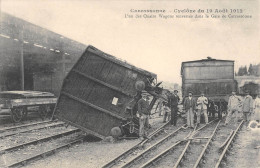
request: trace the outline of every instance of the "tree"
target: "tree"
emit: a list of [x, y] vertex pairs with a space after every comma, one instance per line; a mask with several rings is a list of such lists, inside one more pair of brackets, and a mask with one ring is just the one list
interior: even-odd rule
[[252, 64], [251, 63], [248, 69], [248, 75], [251, 75], [249, 76], [254, 75], [254, 69]]
[[241, 66], [238, 71], [237, 75], [239, 76], [243, 76], [248, 74], [247, 70], [247, 66], [243, 66], [245, 67]]

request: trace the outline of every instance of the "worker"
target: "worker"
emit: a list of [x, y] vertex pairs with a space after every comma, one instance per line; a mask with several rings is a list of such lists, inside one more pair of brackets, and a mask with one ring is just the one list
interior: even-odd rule
[[217, 111], [217, 107], [218, 109], [217, 105], [215, 105], [214, 101], [210, 99], [208, 99], [208, 103], [207, 107], [208, 113], [208, 118], [210, 116], [214, 118], [215, 118], [215, 114]]
[[208, 120], [207, 109], [208, 99], [204, 96], [204, 92], [201, 92], [201, 96], [197, 99], [198, 110], [197, 115], [197, 122], [198, 126], [200, 123], [200, 121], [201, 113], [205, 114], [204, 115], [205, 123], [208, 124]]
[[251, 114], [253, 111], [253, 100], [251, 96], [250, 97], [249, 92], [247, 89], [245, 92], [246, 95], [244, 99], [242, 104], [242, 108], [244, 119], [247, 123], [250, 119]]
[[227, 117], [226, 115], [225, 125], [227, 125], [230, 121], [232, 117], [233, 114], [235, 114], [235, 121], [237, 124], [238, 118], [238, 110], [241, 105], [242, 101], [241, 102], [241, 98], [236, 95], [236, 91], [234, 90], [233, 89], [232, 94], [229, 98], [228, 102]]
[[158, 106], [159, 116], [161, 116], [163, 115], [163, 102], [164, 101], [160, 100], [158, 102], [157, 108]]
[[139, 121], [139, 134], [140, 140], [144, 140], [142, 139], [147, 138], [149, 126], [149, 112], [148, 107], [149, 109], [148, 93], [146, 91], [142, 91], [141, 96], [143, 97], [138, 101], [138, 105]]
[[259, 91], [257, 96], [254, 102], [254, 120], [256, 120], [259, 124], [260, 120], [260, 91]]
[[180, 99], [178, 95], [178, 90], [174, 90], [173, 94], [171, 93], [168, 97], [168, 103], [170, 107], [171, 111], [171, 125], [172, 125], [176, 126], [177, 120], [178, 104]]
[[166, 102], [163, 102], [162, 104], [162, 108], [164, 115], [163, 119], [163, 123], [165, 123], [168, 118], [168, 121], [170, 117], [170, 113], [171, 111]]
[[194, 113], [196, 106], [196, 100], [192, 97], [192, 93], [190, 90], [189, 95], [189, 96], [185, 98], [184, 103], [184, 109], [187, 115], [187, 126], [191, 128], [194, 128]]

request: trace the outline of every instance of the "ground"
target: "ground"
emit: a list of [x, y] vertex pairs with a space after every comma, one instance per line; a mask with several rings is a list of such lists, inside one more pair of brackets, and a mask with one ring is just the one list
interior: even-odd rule
[[[80, 168], [84, 167], [93, 168], [98, 168], [116, 157], [122, 153], [135, 145], [140, 142], [139, 138], [134, 140], [122, 140], [114, 142], [99, 141], [93, 142], [86, 142], [79, 144], [73, 146], [68, 149], [64, 149], [51, 156], [33, 162], [25, 166], [27, 168], [46, 168], [44, 167], [53, 168], [59, 167], [66, 168]], [[240, 168], [253, 167], [260, 167], [260, 157], [259, 152], [260, 148], [255, 148], [260, 145], [259, 136], [260, 138], [260, 130], [248, 130], [245, 124], [241, 130], [225, 163], [225, 167], [236, 167]], [[154, 130], [163, 124], [162, 121], [162, 117], [154, 116], [151, 120], [152, 130]]]
[[242, 168], [255, 168], [260, 167], [260, 148], [256, 148], [260, 146], [260, 128], [258, 129], [252, 130], [248, 130], [246, 123], [241, 130], [228, 157], [226, 164], [227, 167]]
[[[84, 167], [93, 168], [98, 168], [105, 164], [119, 155], [125, 151], [129, 149], [140, 142], [139, 138], [134, 140], [122, 140], [114, 142], [106, 142], [102, 141], [96, 142], [85, 142], [81, 144], [73, 146], [67, 150], [63, 150], [51, 156], [32, 163], [24, 167], [29, 168], [35, 168], [33, 167], [42, 168], [46, 168], [44, 167], [53, 168], [61, 167], [64, 168], [80, 168]], [[164, 123], [162, 123], [162, 118], [155, 117], [149, 121], [152, 126], [152, 130], [157, 128]]]

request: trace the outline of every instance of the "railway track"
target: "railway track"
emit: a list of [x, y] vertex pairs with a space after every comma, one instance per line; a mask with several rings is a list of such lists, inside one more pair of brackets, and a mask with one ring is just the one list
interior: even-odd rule
[[[179, 157], [177, 162], [176, 162], [174, 166], [175, 168], [180, 167], [197, 167], [199, 163], [200, 164], [205, 151], [207, 147], [211, 141], [214, 135], [215, 135], [219, 125], [220, 121], [218, 123], [214, 122], [213, 121], [212, 126], [206, 125], [198, 130], [191, 136], [188, 139], [185, 147], [182, 153]], [[200, 130], [204, 129], [203, 130], [203, 131]], [[202, 151], [201, 153], [199, 152]]]
[[230, 143], [232, 146], [232, 142], [236, 136], [243, 123], [243, 121], [241, 121], [238, 125], [238, 126], [231, 125], [227, 126], [223, 126], [224, 123], [219, 124], [217, 130], [216, 130], [214, 135], [209, 138], [206, 145], [204, 147], [200, 154], [198, 159], [193, 167], [200, 167], [205, 168], [220, 167], [222, 162], [224, 161], [228, 151], [227, 149], [230, 147]]
[[209, 125], [204, 125], [196, 130], [196, 128], [188, 134], [187, 135], [186, 137], [174, 143], [170, 146], [167, 148], [166, 148], [156, 155], [148, 160], [146, 162], [139, 166], [137, 167], [178, 167], [183, 165], [183, 161], [187, 155], [187, 151], [190, 150], [192, 144], [192, 140], [197, 139], [204, 139], [200, 137], [195, 138], [194, 136], [199, 133], [203, 130], [206, 129], [211, 128], [210, 125], [211, 124], [215, 124], [215, 121], [211, 121], [209, 124]]
[[[33, 131], [49, 128], [53, 127], [57, 127], [65, 125], [65, 123], [63, 122], [51, 121], [53, 122], [49, 121], [47, 122], [43, 122], [35, 124], [32, 124], [24, 125], [11, 129], [11, 128], [4, 130], [1, 132], [0, 133], [0, 139], [3, 138], [10, 136], [13, 136], [14, 135], [28, 132]], [[42, 125], [44, 126], [41, 126]], [[12, 131], [13, 130], [15, 131]]]
[[[104, 168], [111, 167], [132, 167], [130, 166], [138, 167], [147, 160], [143, 159], [149, 155], [154, 155], [163, 150], [168, 146], [170, 146], [173, 144], [177, 143], [182, 139], [190, 135], [193, 130], [188, 129], [184, 129], [183, 125], [179, 127], [172, 130], [170, 129], [167, 130], [167, 126], [163, 129], [167, 131], [160, 131], [163, 133], [159, 134], [155, 133], [151, 138], [151, 139], [144, 142], [139, 143], [139, 148], [135, 146], [136, 147], [130, 149], [128, 153], [124, 153], [118, 157], [102, 167]], [[144, 149], [140, 149], [140, 146], [146, 146], [146, 148]], [[170, 127], [168, 128], [172, 128], [174, 127]], [[153, 156], [148, 156], [151, 157]]]
[[1, 129], [0, 128], [0, 133], [12, 130], [14, 130], [26, 127], [45, 124], [51, 123], [56, 121], [58, 120], [51, 121], [53, 120], [49, 120], [47, 121], [35, 122], [33, 123], [25, 124], [14, 126], [9, 127], [7, 126]]
[[67, 130], [48, 136], [42, 138], [11, 146], [0, 150], [0, 155], [3, 161], [0, 163], [0, 167], [15, 167], [22, 166], [37, 159], [45, 158], [45, 157], [55, 153], [55, 152], [64, 148], [69, 147], [74, 144], [82, 142], [84, 139], [84, 135], [79, 129], [73, 128], [74, 129]]
[[241, 128], [242, 125], [244, 121], [242, 120], [232, 135], [228, 140], [226, 146], [222, 152], [215, 167], [216, 168], [217, 168], [221, 167], [223, 162], [227, 156], [229, 152], [229, 150], [232, 146], [232, 144], [237, 136], [238, 132]]
[[103, 164], [102, 168], [106, 168], [115, 167], [119, 165], [123, 159], [125, 159], [130, 155], [134, 153], [139, 150], [140, 150], [140, 148], [144, 147], [145, 144], [149, 142], [153, 141], [153, 140], [158, 138], [158, 135], [166, 133], [164, 131], [167, 126], [168, 126], [170, 121], [167, 122], [151, 133], [148, 137], [149, 138], [142, 141], [128, 150], [121, 154], [104, 165]]

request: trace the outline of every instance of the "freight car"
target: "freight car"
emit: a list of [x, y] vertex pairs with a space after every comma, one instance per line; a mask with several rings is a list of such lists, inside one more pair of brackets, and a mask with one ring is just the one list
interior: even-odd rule
[[58, 100], [54, 111], [53, 116], [86, 132], [102, 139], [111, 135], [111, 130], [113, 136], [138, 136], [138, 118], [136, 114], [137, 110], [137, 101], [140, 99], [141, 91], [145, 90], [153, 96], [150, 105], [150, 109], [152, 108], [157, 98], [159, 97], [162, 90], [157, 83], [156, 74], [147, 71], [136, 67], [130, 64], [120, 60], [115, 57], [105, 53], [92, 46], [88, 46], [85, 51], [64, 79]]
[[183, 97], [187, 96], [189, 91], [193, 92], [194, 97], [199, 97], [202, 90], [204, 92], [206, 97], [208, 97], [212, 105], [214, 105], [213, 111], [215, 109], [218, 114], [218, 117], [221, 118], [223, 112], [227, 110], [227, 104], [229, 96], [232, 90], [237, 90], [237, 83], [234, 77], [234, 61], [226, 60], [219, 60], [208, 57], [207, 59], [198, 60], [194, 61], [183, 62], [181, 67], [182, 85], [182, 91]]
[[57, 99], [54, 95], [54, 94], [48, 92], [32, 91], [2, 91], [4, 92], [0, 92], [0, 104], [2, 109], [9, 109], [9, 111], [3, 110], [3, 112], [0, 108], [0, 114], [4, 115], [5, 114], [10, 115], [13, 121], [14, 122], [18, 122], [25, 118], [27, 116], [28, 112], [28, 108], [34, 107], [38, 110], [40, 115], [43, 119], [49, 114], [51, 114], [54, 108]]

